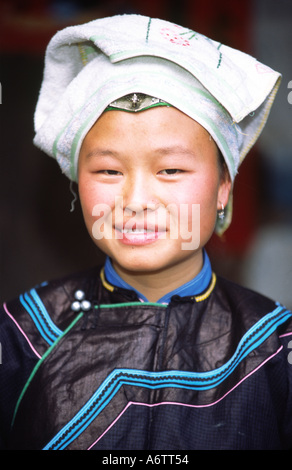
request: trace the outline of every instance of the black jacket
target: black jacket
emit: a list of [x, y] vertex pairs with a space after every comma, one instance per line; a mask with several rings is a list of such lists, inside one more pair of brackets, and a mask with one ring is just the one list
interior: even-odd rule
[[[2, 363], [0, 367], [0, 398], [1, 444], [3, 449], [138, 449], [159, 450], [222, 449], [286, 449], [292, 447], [292, 365], [289, 360], [292, 334], [291, 312], [263, 296], [214, 275], [208, 290], [197, 297], [173, 297], [168, 305], [140, 302], [134, 292], [113, 287], [100, 274], [97, 268], [87, 272], [41, 285], [4, 306], [0, 313], [0, 340], [2, 351]], [[84, 291], [86, 302], [80, 295], [75, 295], [78, 290]]]

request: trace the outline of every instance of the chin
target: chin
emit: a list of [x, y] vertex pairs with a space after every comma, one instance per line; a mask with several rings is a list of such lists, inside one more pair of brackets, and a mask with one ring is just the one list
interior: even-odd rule
[[158, 254], [149, 256], [129, 256], [126, 260], [122, 260], [117, 257], [112, 257], [113, 262], [122, 270], [133, 273], [147, 274], [162, 273], [177, 267], [184, 262], [185, 258], [175, 257], [168, 257], [162, 253]]
[[120, 267], [120, 269], [128, 272], [139, 273], [144, 273], [144, 274], [162, 270], [166, 267], [161, 264], [162, 263], [153, 263], [153, 261], [149, 260], [135, 260], [131, 261], [129, 260], [126, 262], [118, 262], [120, 261], [113, 258], [112, 257], [114, 264], [115, 264]]

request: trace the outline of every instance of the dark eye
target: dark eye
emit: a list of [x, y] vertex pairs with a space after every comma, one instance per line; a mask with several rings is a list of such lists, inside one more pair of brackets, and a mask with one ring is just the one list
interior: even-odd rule
[[107, 175], [112, 175], [116, 176], [117, 175], [121, 175], [122, 173], [118, 171], [114, 170], [102, 170], [98, 172], [103, 173]]
[[181, 172], [181, 170], [177, 169], [166, 169], [164, 170], [163, 170], [159, 173], [166, 175], [173, 175], [177, 174]]

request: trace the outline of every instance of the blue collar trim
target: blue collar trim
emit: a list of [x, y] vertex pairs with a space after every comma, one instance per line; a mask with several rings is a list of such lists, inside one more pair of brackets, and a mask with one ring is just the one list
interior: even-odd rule
[[[190, 281], [177, 288], [165, 295], [156, 302], [159, 303], [169, 303], [172, 296], [177, 295], [181, 296], [181, 297], [198, 295], [205, 291], [211, 282], [212, 274], [211, 264], [208, 256], [205, 250], [203, 251], [204, 261], [203, 268], [197, 276]], [[111, 261], [109, 257], [106, 258], [104, 273], [106, 278], [109, 283], [117, 287], [130, 290], [135, 291], [141, 301], [148, 302], [147, 298], [134, 288], [123, 280], [116, 272], [112, 265]]]

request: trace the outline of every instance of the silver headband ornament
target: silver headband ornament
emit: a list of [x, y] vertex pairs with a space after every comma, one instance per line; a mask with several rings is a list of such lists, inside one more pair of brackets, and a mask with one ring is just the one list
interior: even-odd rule
[[170, 105], [162, 100], [158, 98], [149, 96], [145, 94], [141, 93], [131, 93], [116, 100], [109, 104], [105, 111], [114, 110], [121, 110], [131, 112], [137, 112], [160, 106], [165, 106], [170, 107]]

